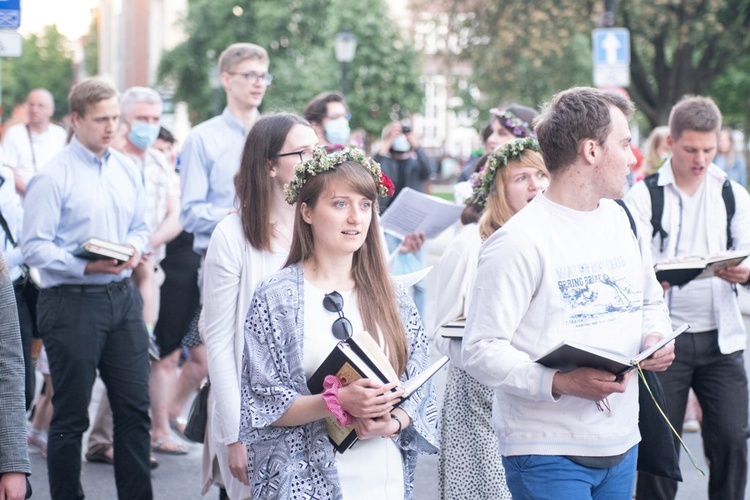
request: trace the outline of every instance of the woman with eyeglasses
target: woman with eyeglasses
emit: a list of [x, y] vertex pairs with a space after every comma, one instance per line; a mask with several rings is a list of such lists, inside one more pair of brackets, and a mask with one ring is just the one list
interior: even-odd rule
[[207, 350], [210, 382], [209, 417], [204, 445], [203, 478], [203, 495], [214, 484], [223, 485], [230, 499], [254, 498], [247, 483], [236, 479], [246, 477], [247, 463], [247, 449], [239, 440], [240, 416], [240, 375], [244, 340], [243, 329], [245, 319], [255, 287], [263, 279], [282, 268], [289, 252], [292, 236], [294, 208], [286, 203], [283, 186], [292, 179], [294, 167], [298, 162], [311, 158], [318, 141], [315, 133], [307, 121], [297, 115], [286, 113], [264, 115], [248, 133], [235, 183], [239, 209], [225, 218], [212, 234], [205, 261], [204, 300], [205, 342]]
[[[242, 410], [240, 438], [248, 447], [248, 479], [255, 499], [298, 497], [376, 499], [411, 498], [417, 454], [437, 452], [436, 411], [433, 389], [427, 384], [393, 410], [404, 389], [363, 378], [334, 391], [330, 386], [323, 394], [311, 395], [306, 382], [342, 338], [365, 330], [380, 345], [402, 382], [420, 373], [429, 363], [428, 346], [420, 318], [405, 289], [394, 285], [387, 270], [377, 216], [377, 198], [387, 192], [379, 165], [356, 149], [339, 151], [328, 155], [320, 148], [311, 160], [297, 166], [292, 180], [286, 189], [288, 203], [296, 203], [294, 235], [286, 267], [257, 287], [245, 324], [246, 344], [242, 372]], [[326, 417], [351, 420], [360, 440], [343, 453], [335, 453], [326, 431]]]
[[440, 326], [467, 314], [482, 241], [491, 235], [549, 185], [549, 177], [535, 138], [527, 137], [499, 147], [487, 157], [485, 168], [472, 176], [473, 194], [466, 203], [468, 208], [480, 211], [479, 222], [467, 224], [445, 250], [438, 266], [436, 320], [431, 342], [440, 353], [451, 357], [451, 367], [448, 373], [442, 407], [441, 424], [441, 446], [438, 468], [440, 499], [474, 499], [480, 498], [510, 499], [492, 420], [493, 391], [478, 382], [464, 371], [461, 362], [461, 340], [442, 337], [451, 331]]

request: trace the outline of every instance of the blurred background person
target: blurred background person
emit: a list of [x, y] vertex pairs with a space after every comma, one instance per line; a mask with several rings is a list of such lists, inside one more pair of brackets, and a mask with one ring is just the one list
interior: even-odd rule
[[343, 94], [336, 91], [328, 91], [319, 94], [312, 98], [306, 105], [304, 109], [304, 117], [311, 125], [316, 133], [320, 145], [326, 146], [330, 149], [341, 149], [349, 145], [351, 135], [350, 122], [351, 116]]
[[50, 122], [55, 110], [53, 96], [48, 90], [40, 88], [33, 90], [29, 93], [25, 103], [29, 122], [14, 125], [8, 128], [3, 135], [3, 161], [13, 169], [15, 177], [15, 186], [17, 191], [22, 197], [25, 193], [27, 184], [33, 175], [45, 166], [50, 159], [62, 150], [67, 141], [67, 132], [61, 127]]
[[727, 173], [728, 178], [738, 183], [743, 187], [747, 187], [747, 175], [746, 164], [742, 154], [736, 150], [733, 136], [733, 132], [731, 128], [722, 128], [719, 134], [717, 154], [714, 159], [714, 163]]

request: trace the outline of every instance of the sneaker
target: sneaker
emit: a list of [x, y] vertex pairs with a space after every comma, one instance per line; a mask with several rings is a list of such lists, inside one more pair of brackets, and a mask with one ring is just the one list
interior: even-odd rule
[[700, 423], [695, 419], [688, 419], [690, 420], [685, 420], [683, 426], [683, 432], [696, 432], [700, 431]]

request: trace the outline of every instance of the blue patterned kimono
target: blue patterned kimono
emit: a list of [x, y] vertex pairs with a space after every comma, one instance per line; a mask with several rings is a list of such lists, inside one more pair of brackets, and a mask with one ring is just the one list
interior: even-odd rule
[[[309, 395], [303, 366], [304, 284], [303, 271], [301, 265], [291, 265], [268, 278], [256, 289], [245, 323], [245, 347], [242, 366], [240, 440], [247, 445], [250, 485], [255, 499], [341, 499], [341, 494], [333, 447], [329, 442], [323, 419], [297, 427], [276, 427], [270, 426], [286, 412], [299, 395]], [[433, 386], [428, 382], [399, 406], [412, 418], [412, 425], [402, 431], [395, 441], [402, 452], [406, 499], [412, 498], [417, 453], [436, 453], [438, 448], [437, 411]], [[402, 381], [412, 378], [429, 366], [428, 344], [418, 312], [401, 286], [396, 292], [399, 312], [407, 333], [410, 355]]]

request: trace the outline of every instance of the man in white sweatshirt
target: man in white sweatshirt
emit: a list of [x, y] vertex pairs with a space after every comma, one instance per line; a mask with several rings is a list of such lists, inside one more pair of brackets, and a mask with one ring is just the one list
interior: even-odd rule
[[[574, 88], [558, 93], [536, 121], [537, 135], [551, 179], [549, 190], [535, 199], [485, 242], [481, 251], [462, 352], [465, 369], [480, 382], [496, 389], [493, 415], [509, 489], [515, 498], [588, 498], [631, 499], [640, 437], [638, 426], [638, 384], [631, 371], [621, 377], [595, 368], [578, 368], [564, 373], [533, 361], [562, 340], [577, 341], [631, 358], [672, 330], [648, 250], [642, 254], [625, 211], [611, 199], [623, 197], [626, 177], [635, 161], [628, 124], [634, 106], [623, 96], [590, 88]], [[640, 364], [645, 369], [664, 371], [674, 359], [673, 346], [668, 345]]]

